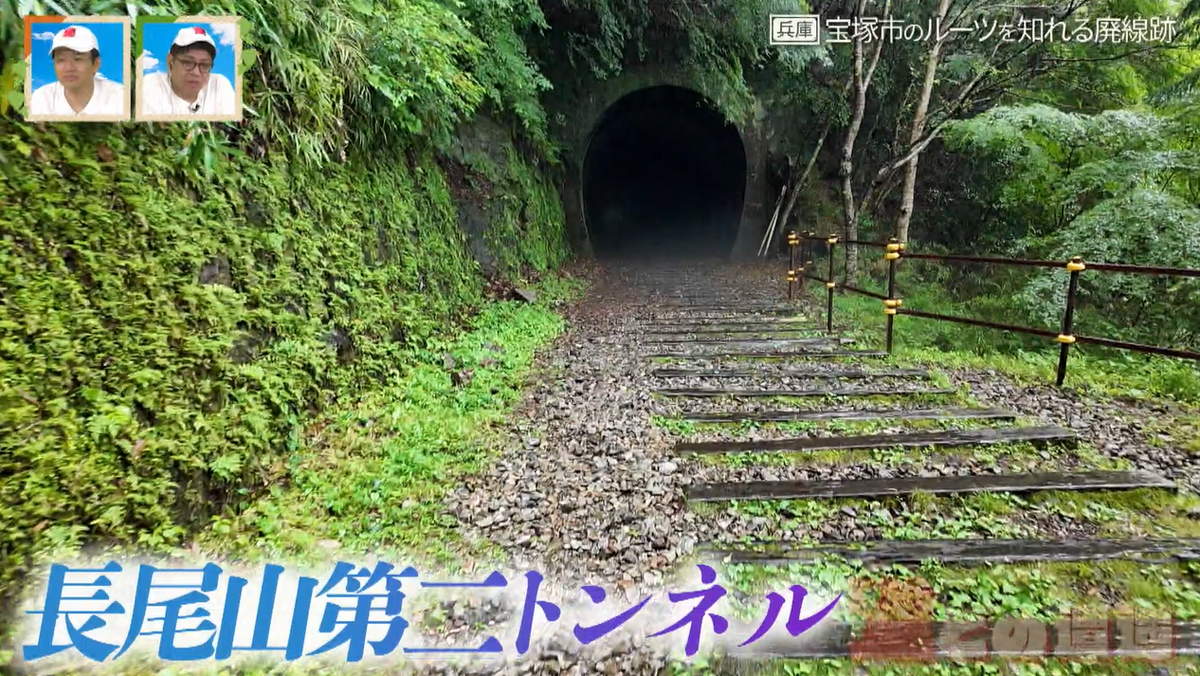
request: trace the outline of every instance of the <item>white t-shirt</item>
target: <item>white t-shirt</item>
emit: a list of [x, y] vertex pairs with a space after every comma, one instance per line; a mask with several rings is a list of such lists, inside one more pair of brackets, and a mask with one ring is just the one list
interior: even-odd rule
[[170, 85], [168, 73], [164, 71], [144, 75], [141, 94], [141, 113], [147, 115], [184, 115], [193, 114], [198, 116], [215, 115], [236, 115], [236, 93], [232, 85], [226, 77], [217, 73], [211, 73], [207, 85], [199, 91], [195, 102], [189, 103], [176, 95]]
[[57, 81], [40, 87], [33, 92], [29, 104], [29, 112], [33, 115], [75, 115], [79, 116], [98, 115], [108, 116], [125, 114], [126, 89], [124, 85], [99, 77], [94, 77], [94, 92], [84, 108], [77, 112], [68, 103], [63, 85]]

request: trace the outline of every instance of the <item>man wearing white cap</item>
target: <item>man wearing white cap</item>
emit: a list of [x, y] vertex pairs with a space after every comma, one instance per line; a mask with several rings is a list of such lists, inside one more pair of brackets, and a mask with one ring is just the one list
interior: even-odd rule
[[73, 25], [64, 28], [54, 35], [50, 51], [56, 78], [55, 82], [42, 86], [32, 92], [29, 104], [29, 114], [34, 115], [77, 116], [84, 120], [88, 116], [118, 116], [127, 114], [125, 104], [127, 97], [124, 85], [108, 80], [99, 74], [100, 62], [99, 44], [94, 33], [85, 26]]
[[187, 26], [178, 31], [167, 56], [167, 71], [144, 75], [141, 94], [141, 113], [145, 115], [195, 115], [199, 117], [215, 115], [232, 115], [236, 113], [236, 93], [228, 78], [212, 70], [217, 51], [216, 44], [206, 28], [199, 26]]

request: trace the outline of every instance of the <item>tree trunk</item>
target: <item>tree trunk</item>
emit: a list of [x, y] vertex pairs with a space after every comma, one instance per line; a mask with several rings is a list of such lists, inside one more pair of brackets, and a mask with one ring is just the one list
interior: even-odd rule
[[[920, 142], [925, 132], [926, 120], [940, 59], [941, 50], [945, 40], [936, 35], [929, 52], [921, 91], [914, 114], [909, 139], [910, 146]], [[901, 203], [895, 229], [897, 239], [901, 242], [907, 242], [910, 222], [914, 206], [915, 186], [920, 152], [912, 156], [906, 167], [901, 197]], [[948, 13], [951, 0], [940, 0], [934, 25], [940, 25]]]
[[[785, 230], [791, 214], [803, 187], [807, 184], [808, 178], [815, 166], [828, 135], [832, 128], [832, 122], [826, 122], [803, 170], [792, 184], [791, 188], [792, 192], [788, 197], [784, 210], [780, 218], [778, 226], [780, 230]], [[843, 85], [840, 96], [845, 96], [853, 84], [853, 75], [851, 75]]]
[[[843, 143], [839, 171], [840, 176], [844, 219], [843, 232], [845, 240], [857, 237], [857, 215], [852, 183], [854, 147], [865, 109], [866, 95], [866, 87], [863, 81], [863, 45], [861, 37], [856, 37], [852, 47], [852, 75], [855, 98], [850, 120]], [[857, 273], [857, 255], [852, 261], [847, 251], [844, 273], [849, 278]], [[865, 0], [860, 0], [857, 9], [857, 16], [862, 16], [865, 8]]]
[[[853, 190], [853, 155], [855, 142], [861, 126], [865, 112], [867, 92], [882, 53], [883, 41], [879, 40], [870, 65], [864, 73], [864, 57], [862, 36], [855, 38], [853, 45], [853, 53], [852, 78], [854, 83], [855, 99], [841, 154], [840, 170], [844, 217], [844, 240], [854, 240], [858, 239], [858, 215]], [[856, 246], [846, 244], [844, 277], [848, 280], [856, 277], [858, 270], [858, 254]], [[865, 12], [866, 0], [860, 0], [857, 7], [857, 16], [861, 17]], [[890, 0], [885, 6], [884, 15], [890, 14]]]
[[809, 175], [813, 169], [824, 144], [831, 127], [830, 123], [826, 124], [822, 131], [810, 156], [803, 170], [790, 187], [792, 191], [788, 198], [779, 222], [780, 230], [785, 229], [800, 192], [807, 182]]

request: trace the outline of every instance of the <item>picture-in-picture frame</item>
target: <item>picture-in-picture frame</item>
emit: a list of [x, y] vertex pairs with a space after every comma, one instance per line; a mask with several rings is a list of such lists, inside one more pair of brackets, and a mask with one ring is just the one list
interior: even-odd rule
[[25, 87], [26, 119], [30, 121], [65, 121], [108, 122], [129, 120], [131, 82], [130, 59], [131, 20], [127, 17], [109, 16], [59, 16], [24, 16], [26, 72]]
[[135, 119], [139, 121], [238, 121], [242, 119], [242, 82], [238, 69], [242, 47], [239, 25], [240, 16], [198, 16], [154, 17], [138, 17], [134, 50], [137, 55], [135, 66], [136, 75]]

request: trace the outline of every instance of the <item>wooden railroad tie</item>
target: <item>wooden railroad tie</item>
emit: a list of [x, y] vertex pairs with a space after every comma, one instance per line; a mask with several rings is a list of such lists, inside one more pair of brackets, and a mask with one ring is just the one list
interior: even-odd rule
[[930, 388], [915, 390], [897, 390], [893, 388], [877, 388], [799, 390], [757, 390], [686, 388], [653, 390], [654, 394], [671, 397], [705, 398], [718, 397], [758, 398], [765, 397], [790, 397], [801, 398], [826, 396], [835, 397], [944, 395], [957, 393], [954, 388]]
[[702, 454], [744, 452], [795, 452], [829, 450], [849, 450], [904, 447], [949, 447], [986, 445], [1017, 442], [1074, 442], [1077, 438], [1074, 432], [1058, 426], [1045, 425], [1029, 427], [981, 428], [966, 430], [922, 431], [911, 433], [824, 437], [809, 437], [753, 441], [678, 442], [673, 449], [676, 453], [697, 453]]
[[625, 333], [635, 333], [643, 335], [665, 335], [669, 336], [680, 335], [723, 335], [746, 334], [774, 333], [789, 334], [813, 334], [826, 332], [824, 327], [809, 326], [765, 325], [758, 326], [733, 324], [729, 325], [737, 328], [709, 328], [715, 325], [699, 325], [705, 328], [695, 328], [683, 326], [653, 325], [653, 329], [632, 330]]
[[930, 379], [930, 372], [922, 369], [899, 369], [870, 371], [859, 369], [791, 369], [775, 370], [749, 369], [729, 369], [725, 370], [699, 369], [658, 368], [650, 372], [651, 377], [666, 378], [749, 378], [753, 377], [774, 378], [796, 377], [800, 378], [844, 379], [894, 378], [901, 377], [919, 379]]
[[696, 360], [701, 359], [738, 358], [796, 358], [815, 359], [838, 358], [881, 358], [889, 356], [886, 352], [867, 350], [831, 350], [827, 351], [751, 351], [704, 353], [681, 353], [675, 352], [642, 354], [643, 358], [667, 358]]
[[1142, 471], [1090, 471], [1007, 475], [959, 476], [924, 478], [890, 478], [886, 479], [807, 481], [772, 481], [694, 484], [687, 487], [687, 499], [694, 501], [797, 499], [819, 499], [910, 495], [915, 493], [952, 494], [995, 492], [1010, 492], [1017, 493], [1056, 490], [1066, 491], [1127, 490], [1141, 488], [1155, 488], [1174, 489], [1174, 484], [1163, 477]]
[[1035, 562], [1072, 562], [1126, 559], [1149, 563], [1163, 563], [1200, 559], [1200, 538], [1164, 538], [1160, 539], [1061, 539], [1057, 540], [999, 539], [920, 540], [853, 542], [821, 542], [810, 545], [770, 542], [733, 546], [708, 543], [700, 552], [730, 563], [750, 563], [762, 565], [781, 565], [816, 562], [830, 555], [871, 564], [916, 563], [929, 560], [960, 565], [974, 565]]
[[994, 419], [1011, 420], [1017, 418], [1017, 413], [999, 408], [948, 407], [944, 408], [906, 409], [862, 409], [803, 411], [727, 412], [719, 413], [685, 412], [678, 415], [679, 419], [696, 422], [737, 423], [746, 421], [759, 422], [781, 422], [837, 420], [854, 421], [887, 419], [904, 420]]
[[846, 345], [855, 343], [855, 339], [839, 337], [824, 336], [822, 337], [794, 338], [779, 338], [775, 337], [755, 338], [688, 338], [656, 339], [641, 341], [647, 345], [696, 345], [755, 344], [753, 343], [768, 344], [777, 346], [800, 345]]

